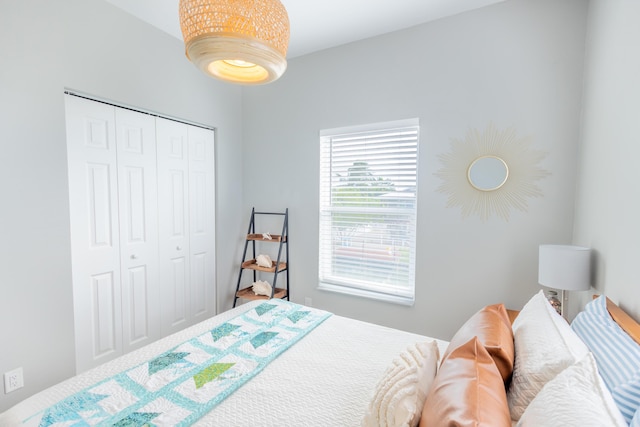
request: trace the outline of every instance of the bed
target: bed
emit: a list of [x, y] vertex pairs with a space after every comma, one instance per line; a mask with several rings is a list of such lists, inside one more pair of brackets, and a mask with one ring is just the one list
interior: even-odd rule
[[[425, 337], [335, 315], [331, 315], [303, 338], [274, 360], [262, 371], [219, 404], [208, 414], [198, 420], [194, 425], [211, 426], [278, 426], [301, 425], [343, 426], [358, 425], [369, 400], [371, 391], [386, 368], [399, 353], [415, 342], [426, 341]], [[70, 379], [25, 400], [0, 416], [0, 426], [39, 425], [38, 417], [30, 418], [64, 398], [87, 388], [99, 381], [136, 366], [196, 336], [200, 335], [260, 305], [262, 301], [251, 301], [196, 325]], [[437, 341], [443, 349], [447, 342]]]
[[[518, 312], [508, 312], [502, 304], [483, 307], [463, 324], [449, 342], [354, 320], [280, 300], [250, 302], [47, 389], [27, 399], [0, 415], [0, 426], [170, 425], [233, 426], [434, 426], [627, 426], [640, 427], [640, 348], [640, 326], [603, 296], [590, 303], [571, 325], [558, 316], [540, 291]], [[245, 337], [254, 341], [277, 329], [292, 331], [307, 321], [305, 332], [294, 336], [289, 346], [251, 360], [266, 360], [251, 376], [229, 386], [195, 417], [188, 414], [189, 406], [152, 411], [143, 405], [118, 421], [113, 408], [118, 405], [104, 398], [92, 407], [79, 409], [75, 405], [87, 390], [95, 390], [141, 368], [150, 369], [150, 361], [162, 360], [162, 370], [176, 361], [166, 362], [166, 355], [184, 354], [184, 345], [202, 337]], [[287, 325], [271, 324], [260, 330], [230, 332], [228, 326], [243, 321], [262, 327], [255, 314], [265, 312], [265, 304], [276, 306], [270, 313], [282, 312]], [[230, 374], [231, 370], [206, 377], [202, 389], [244, 376]], [[624, 350], [612, 357], [611, 350], [619, 343]], [[61, 406], [74, 415], [60, 412]], [[174, 390], [181, 379], [170, 384]], [[173, 395], [171, 402], [182, 402]]]

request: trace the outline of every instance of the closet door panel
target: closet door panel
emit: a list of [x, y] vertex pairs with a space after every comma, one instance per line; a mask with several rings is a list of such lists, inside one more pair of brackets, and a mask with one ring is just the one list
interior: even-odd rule
[[123, 351], [127, 352], [147, 344], [161, 337], [160, 330], [158, 240], [158, 220], [155, 118], [149, 115], [115, 107], [117, 144], [118, 188], [122, 282]]
[[189, 144], [190, 224], [191, 274], [192, 297], [191, 302], [194, 322], [203, 320], [215, 314], [215, 212], [214, 205], [215, 201], [214, 162], [214, 131], [196, 127], [188, 127]]
[[168, 266], [170, 269], [169, 274], [170, 274], [168, 291], [169, 293], [165, 301], [169, 308], [171, 317], [168, 320], [172, 321], [169, 327], [173, 328], [186, 325], [188, 313], [187, 310], [187, 296], [188, 294], [187, 283], [189, 279], [188, 272], [186, 267], [187, 263], [187, 258], [178, 256], [171, 259]]
[[[124, 331], [126, 339], [125, 343], [125, 352], [127, 347], [131, 348], [137, 344], [142, 346], [142, 342], [147, 343], [155, 339], [160, 337], [159, 333], [153, 333], [152, 330], [159, 329], [152, 318], [151, 313], [157, 309], [154, 305], [147, 302], [152, 298], [153, 293], [150, 289], [155, 285], [150, 281], [146, 264], [136, 267], [130, 267], [126, 273], [126, 280], [127, 286], [122, 288], [125, 295], [123, 302], [123, 307], [129, 311], [123, 313], [123, 322], [126, 327]], [[125, 282], [125, 278], [123, 278], [123, 286]]]
[[191, 298], [190, 287], [189, 208], [189, 174], [187, 125], [160, 118], [156, 118], [156, 125], [159, 208], [159, 254], [160, 270], [162, 334], [166, 335], [184, 328], [190, 324], [191, 314], [189, 303]]
[[206, 253], [193, 253], [191, 259], [191, 275], [192, 297], [192, 305], [194, 318], [198, 318], [204, 316], [208, 317], [209, 307], [208, 300], [210, 297], [211, 292], [209, 288], [211, 284], [207, 279], [207, 270], [208, 262]]
[[117, 333], [116, 332], [117, 323], [116, 302], [115, 296], [117, 293], [112, 272], [102, 274], [98, 274], [91, 277], [93, 322], [94, 328], [93, 353], [95, 357], [105, 356], [116, 351], [118, 346], [116, 342]]
[[65, 98], [66, 117], [72, 259], [72, 272], [75, 326], [76, 354], [76, 371], [81, 372], [122, 354], [121, 291], [118, 203], [115, 116], [113, 107], [68, 95]]
[[110, 252], [114, 249], [114, 241], [112, 207], [111, 196], [112, 198], [112, 187], [114, 183], [112, 175], [112, 166], [108, 163], [98, 163], [95, 161], [86, 164], [86, 177], [84, 181], [86, 184], [87, 198], [85, 206], [87, 210], [90, 236], [86, 236], [89, 240], [89, 244], [92, 249], [104, 249], [108, 251], [106, 257], [103, 261], [109, 261], [111, 254]]

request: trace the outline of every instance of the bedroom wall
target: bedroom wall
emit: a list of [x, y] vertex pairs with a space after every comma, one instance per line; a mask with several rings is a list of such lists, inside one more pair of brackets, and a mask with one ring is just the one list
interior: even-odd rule
[[639, 226], [640, 212], [639, 184], [640, 134], [640, 57], [637, 52], [640, 45], [640, 26], [636, 23], [640, 13], [640, 2], [629, 0], [592, 0], [589, 7], [582, 128], [582, 148], [578, 181], [574, 239], [576, 244], [592, 247], [594, 251], [594, 284], [598, 291], [603, 292], [640, 321], [640, 272], [637, 267], [640, 257]]
[[[512, 0], [416, 27], [290, 60], [286, 74], [274, 84], [244, 91], [244, 211], [247, 222], [252, 205], [260, 209], [290, 209], [291, 273], [292, 300], [299, 302], [311, 297], [314, 305], [339, 314], [446, 339], [474, 312], [484, 305], [499, 302], [518, 309], [537, 289], [537, 250], [540, 243], [571, 243], [587, 4], [584, 0]], [[319, 129], [419, 117], [421, 127], [417, 245], [416, 302], [412, 308], [317, 290]], [[475, 216], [463, 219], [459, 209], [446, 208], [446, 195], [435, 191], [442, 181], [433, 174], [442, 167], [437, 156], [450, 151], [451, 138], [463, 138], [469, 128], [484, 130], [491, 121], [500, 129], [514, 127], [519, 136], [532, 136], [534, 149], [549, 153], [539, 165], [552, 174], [537, 183], [545, 196], [528, 199], [528, 212], [512, 211], [509, 222], [493, 217], [485, 223]]]
[[241, 244], [240, 232], [245, 226], [241, 220], [242, 168], [241, 88], [212, 81], [203, 75], [186, 60], [181, 42], [147, 25], [101, 0], [69, 0], [63, 1], [30, 0], [3, 2], [0, 7], [0, 129], [2, 133], [0, 179], [0, 237], [0, 374], [18, 367], [24, 367], [25, 387], [6, 396], [0, 385], [0, 412], [37, 391], [72, 375], [75, 369], [64, 109], [63, 91], [66, 87], [141, 108], [217, 127], [216, 159], [217, 201], [217, 282], [225, 284], [231, 281]]

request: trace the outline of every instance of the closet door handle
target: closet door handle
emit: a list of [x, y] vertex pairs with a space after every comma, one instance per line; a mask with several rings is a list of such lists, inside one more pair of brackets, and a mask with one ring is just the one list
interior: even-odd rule
[[137, 255], [133, 254], [129, 257], [132, 259], [137, 259], [138, 257]]
[[181, 251], [182, 249], [182, 247], [181, 246], [177, 246], [176, 249], [177, 251]]

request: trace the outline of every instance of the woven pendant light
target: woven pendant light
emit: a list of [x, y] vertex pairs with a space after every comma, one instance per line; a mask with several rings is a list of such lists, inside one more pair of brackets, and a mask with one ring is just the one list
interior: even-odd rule
[[180, 23], [186, 50], [186, 55], [197, 67], [210, 76], [234, 83], [247, 84], [264, 84], [277, 80], [287, 68], [286, 55], [289, 39], [289, 20], [286, 10], [279, 0], [180, 0], [179, 5]]

